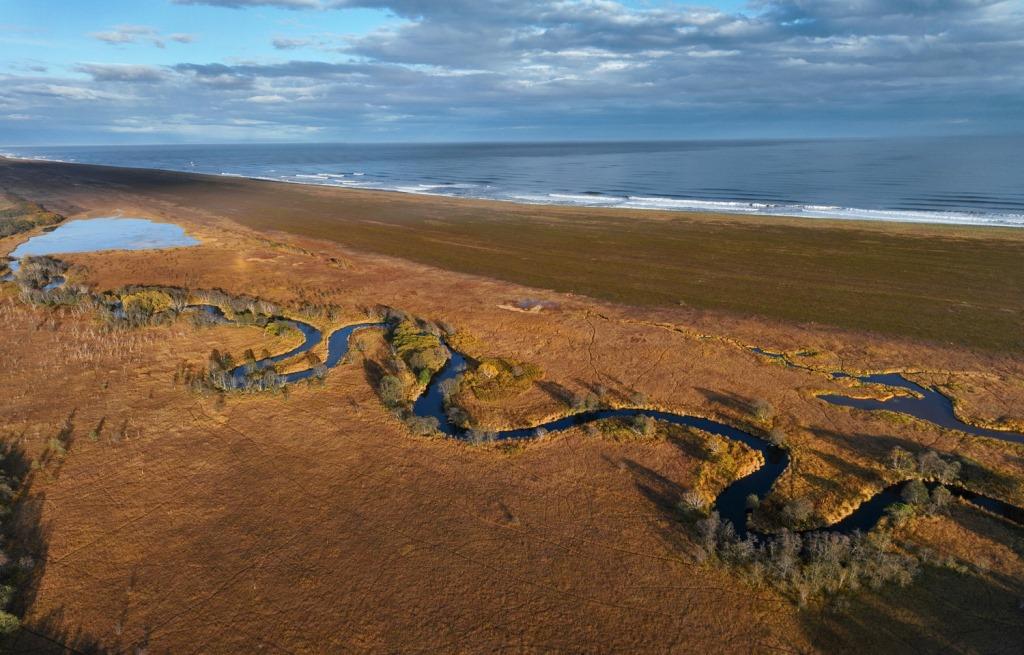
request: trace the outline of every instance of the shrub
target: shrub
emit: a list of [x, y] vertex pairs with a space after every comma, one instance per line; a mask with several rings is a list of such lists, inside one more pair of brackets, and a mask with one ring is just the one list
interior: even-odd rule
[[958, 477], [961, 469], [960, 462], [954, 461], [946, 461], [935, 451], [930, 450], [918, 455], [918, 470], [920, 474], [926, 477], [936, 479], [944, 483], [954, 482]]
[[912, 506], [922, 506], [929, 502], [929, 493], [927, 488], [922, 481], [916, 479], [910, 481], [905, 484], [901, 492], [901, 497], [904, 502]]
[[497, 437], [497, 433], [489, 431], [476, 429], [472, 429], [467, 432], [466, 437], [470, 443], [477, 444], [489, 443], [495, 441]]
[[10, 635], [17, 631], [20, 627], [20, 621], [16, 616], [5, 611], [0, 610], [0, 636], [5, 636]]
[[439, 428], [439, 422], [437, 418], [432, 416], [424, 417], [419, 417], [414, 415], [410, 415], [405, 419], [405, 423], [414, 434], [424, 436], [437, 432]]
[[405, 386], [397, 376], [391, 375], [383, 375], [378, 384], [378, 393], [383, 403], [390, 408], [394, 408], [403, 405], [406, 401]]
[[537, 365], [499, 358], [482, 358], [475, 369], [463, 374], [463, 385], [472, 391], [479, 400], [494, 401], [513, 397], [531, 387], [534, 381], [543, 376], [543, 371]]
[[17, 282], [23, 293], [30, 295], [29, 299], [34, 302], [41, 300], [42, 296], [37, 296], [32, 292], [39, 292], [57, 278], [64, 275], [68, 269], [68, 265], [60, 260], [47, 256], [28, 256], [22, 258], [20, 266], [15, 276]]
[[454, 405], [448, 405], [445, 410], [448, 421], [454, 425], [465, 427], [470, 421], [470, 416], [468, 412], [461, 407]]
[[425, 372], [427, 381], [432, 377], [433, 373], [441, 369], [448, 359], [448, 353], [441, 347], [435, 347], [416, 351], [410, 354], [406, 360], [409, 366], [419, 374]]
[[139, 291], [139, 292], [128, 294], [122, 297], [122, 303], [126, 312], [137, 311], [150, 315], [165, 311], [171, 308], [173, 303], [172, 298], [168, 294], [161, 291]]
[[647, 395], [640, 391], [634, 391], [630, 393], [630, 402], [635, 406], [645, 406], [649, 404], [649, 400]]
[[591, 393], [583, 394], [577, 393], [572, 396], [571, 406], [574, 410], [581, 411], [589, 411], [598, 409], [601, 405], [601, 399], [596, 393], [590, 392]]
[[886, 513], [895, 525], [900, 526], [916, 514], [914, 506], [904, 503], [895, 503], [886, 508]]
[[905, 475], [915, 474], [926, 479], [933, 479], [945, 483], [951, 483], [959, 477], [961, 470], [961, 463], [955, 460], [947, 461], [937, 452], [930, 450], [919, 453], [916, 458], [907, 451], [897, 446], [890, 451], [887, 462], [889, 467]]
[[449, 378], [440, 383], [440, 390], [443, 397], [445, 405], [452, 403], [454, 398], [461, 392], [462, 376], [454, 376], [456, 377]]
[[680, 508], [687, 510], [693, 510], [702, 511], [707, 507], [707, 503], [702, 494], [695, 490], [691, 489], [684, 492], [683, 493], [679, 502]]
[[887, 460], [888, 466], [892, 469], [899, 472], [904, 473], [912, 471], [916, 468], [916, 463], [913, 457], [909, 452], [897, 446], [890, 451]]
[[9, 193], [6, 197], [7, 206], [0, 210], [0, 238], [17, 234], [41, 227], [56, 225], [63, 221], [64, 217], [58, 214], [49, 211], [39, 204], [25, 200]]
[[428, 385], [433, 376], [431, 370], [427, 368], [422, 368], [424, 369], [420, 369], [416, 377], [418, 386], [424, 387]]
[[265, 326], [265, 331], [269, 336], [276, 337], [286, 337], [299, 332], [299, 331], [291, 321], [273, 320]]
[[774, 445], [784, 449], [788, 444], [788, 439], [785, 431], [780, 427], [775, 427], [769, 432], [768, 441]]
[[714, 461], [719, 459], [727, 448], [727, 445], [723, 438], [717, 435], [711, 435], [704, 441], [704, 448], [707, 458]]
[[809, 520], [812, 515], [814, 510], [814, 506], [812, 502], [805, 498], [798, 498], [789, 501], [783, 506], [782, 513], [782, 517], [786, 524], [793, 528], [801, 527]]
[[931, 492], [931, 500], [930, 511], [934, 513], [943, 509], [952, 501], [952, 493], [945, 487], [940, 485]]
[[753, 404], [752, 411], [754, 416], [758, 421], [765, 422], [772, 418], [774, 410], [770, 402], [763, 400], [758, 400]]
[[812, 599], [866, 586], [877, 588], [886, 583], [908, 584], [917, 572], [918, 564], [915, 558], [896, 552], [887, 533], [881, 532], [846, 535], [828, 532], [813, 532], [802, 534], [786, 531], [759, 544], [753, 538], [739, 539], [730, 523], [722, 522], [714, 511], [708, 517], [698, 522], [695, 528], [699, 559], [715, 558], [742, 571], [755, 582], [765, 581], [803, 605]]
[[656, 421], [651, 417], [645, 414], [637, 414], [630, 421], [633, 429], [642, 436], [648, 437], [654, 434], [657, 428]]

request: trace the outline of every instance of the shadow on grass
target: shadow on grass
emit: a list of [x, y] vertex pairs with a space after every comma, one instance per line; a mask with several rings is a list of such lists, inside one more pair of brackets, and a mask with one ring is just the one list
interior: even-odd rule
[[[14, 586], [15, 592], [7, 610], [21, 618], [35, 604], [40, 584], [45, 575], [48, 560], [49, 532], [42, 520], [45, 494], [33, 492], [33, 483], [37, 475], [57, 475], [62, 461], [49, 447], [45, 466], [34, 466], [19, 444], [3, 444], [2, 470], [9, 480], [16, 481], [16, 490], [7, 520], [3, 522], [4, 551], [9, 560], [2, 570], [5, 582]], [[40, 618], [22, 622], [21, 628], [6, 637], [0, 636], [0, 653], [24, 654], [31, 653], [95, 653], [104, 652], [100, 642], [82, 631], [65, 625], [62, 610], [58, 609]], [[73, 442], [73, 412], [56, 438], [66, 453]]]
[[[888, 584], [877, 590], [867, 588], [833, 597], [826, 605], [800, 611], [798, 615], [803, 630], [819, 652], [836, 653], [957, 653], [1024, 653], [1024, 581], [991, 571], [968, 570], [963, 573], [947, 568], [929, 564], [922, 567], [920, 575], [907, 588]], [[612, 465], [624, 468], [632, 477], [637, 489], [659, 513], [655, 526], [661, 539], [672, 553], [690, 562], [697, 561], [696, 535], [679, 503], [687, 489], [682, 485], [635, 461], [627, 459], [617, 461], [605, 458]], [[998, 521], [972, 512], [970, 529], [988, 533], [988, 527], [973, 525], [980, 521]], [[675, 443], [683, 455], [691, 455], [692, 446], [677, 439]]]
[[756, 402], [752, 399], [728, 392], [724, 392], [698, 387], [696, 390], [704, 396], [708, 402], [732, 410], [741, 415], [750, 415], [754, 413], [756, 408]]
[[606, 461], [613, 466], [624, 468], [631, 476], [638, 491], [658, 510], [660, 519], [655, 526], [661, 540], [671, 552], [688, 560], [692, 559], [694, 544], [689, 530], [684, 522], [686, 516], [679, 506], [684, 494], [688, 489], [648, 467], [630, 459], [622, 459], [617, 462], [605, 457]]
[[555, 400], [570, 407], [573, 405], [575, 394], [572, 390], [556, 382], [545, 380], [539, 380], [534, 383]]
[[840, 608], [800, 613], [801, 621], [812, 643], [824, 653], [952, 653], [956, 652], [1017, 654], [1024, 651], [1024, 615], [1012, 590], [1015, 585], [1020, 593], [1018, 580], [1013, 585], [1002, 576], [961, 573], [934, 566], [924, 566], [917, 580], [905, 589], [887, 585], [879, 590], [865, 590], [843, 598]]

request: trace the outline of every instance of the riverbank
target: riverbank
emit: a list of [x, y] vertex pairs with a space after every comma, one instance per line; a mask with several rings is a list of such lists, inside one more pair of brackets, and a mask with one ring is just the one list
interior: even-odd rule
[[997, 351], [1024, 351], [1024, 266], [1024, 231], [1009, 229], [531, 205], [278, 183], [237, 178], [47, 162], [0, 160], [0, 186], [67, 213], [133, 211], [212, 224], [225, 219], [256, 229], [329, 240], [357, 250], [389, 255], [450, 270], [634, 305], [691, 307], [955, 344]]

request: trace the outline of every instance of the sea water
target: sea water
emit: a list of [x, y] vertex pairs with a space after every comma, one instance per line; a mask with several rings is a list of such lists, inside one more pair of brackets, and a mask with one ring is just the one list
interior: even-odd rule
[[413, 144], [269, 144], [0, 148], [4, 154], [75, 162], [261, 178], [298, 183], [544, 204], [724, 212], [732, 213], [1024, 227], [1024, 136], [964, 137], [885, 139], [687, 141], [668, 142]]

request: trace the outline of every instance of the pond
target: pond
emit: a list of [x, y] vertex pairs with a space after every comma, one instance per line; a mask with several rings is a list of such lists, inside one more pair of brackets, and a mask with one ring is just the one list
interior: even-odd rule
[[[139, 218], [105, 217], [101, 218], [73, 220], [63, 223], [53, 230], [33, 237], [22, 243], [8, 255], [16, 259], [27, 256], [103, 251], [108, 250], [142, 250], [175, 247], [195, 246], [201, 242], [188, 235], [182, 227], [171, 223], [161, 223]], [[16, 264], [10, 267], [16, 270]]]

